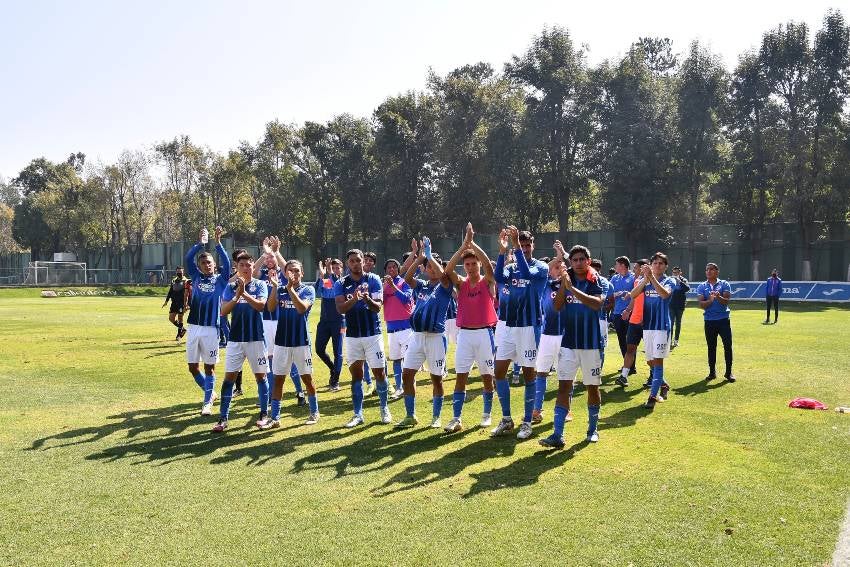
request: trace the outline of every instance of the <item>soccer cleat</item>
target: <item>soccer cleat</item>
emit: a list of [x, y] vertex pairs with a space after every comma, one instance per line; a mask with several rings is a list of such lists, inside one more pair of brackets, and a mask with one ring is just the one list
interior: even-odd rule
[[487, 413], [483, 413], [482, 416], [481, 421], [479, 425], [483, 428], [489, 427], [492, 423], [491, 414]]
[[637, 372], [635, 368], [631, 368], [629, 372], [629, 376], [637, 374]]
[[517, 436], [518, 439], [523, 440], [530, 438], [532, 436], [533, 432], [531, 424], [527, 422], [522, 422], [518, 431]]
[[212, 432], [219, 433], [224, 432], [227, 428], [229, 423], [225, 420], [219, 420], [217, 424], [213, 427]]
[[463, 427], [461, 420], [458, 418], [454, 418], [444, 427], [444, 431], [448, 433], [453, 433], [461, 431]]
[[439, 429], [442, 427], [441, 418], [438, 416], [433, 418], [431, 424], [430, 423], [430, 428], [435, 429]]
[[586, 438], [586, 442], [594, 443], [598, 442], [599, 438], [599, 436], [598, 431], [592, 431], [594, 432], [589, 432]]
[[335, 383], [334, 384], [330, 384], [327, 389], [331, 392], [337, 392], [341, 389], [340, 388], [339, 384]]
[[364, 420], [362, 416], [357, 414], [354, 414], [351, 420], [345, 424], [345, 428], [353, 428], [364, 423]]
[[491, 432], [492, 437], [500, 436], [514, 429], [514, 423], [512, 417], [503, 417], [500, 422]]
[[315, 413], [310, 413], [306, 421], [305, 420], [305, 425], [314, 425], [319, 422], [319, 418], [320, 416], [318, 412], [313, 412]]
[[418, 418], [414, 415], [415, 416], [407, 416], [399, 422], [395, 424], [395, 428], [402, 429], [412, 428], [419, 424]]
[[239, 397], [243, 396], [244, 392], [240, 389], [234, 389], [232, 396], [233, 397]]
[[652, 384], [652, 379], [651, 377], [647, 379], [647, 381], [643, 384], [643, 388], [651, 388]]
[[187, 331], [185, 327], [181, 327], [179, 331], [178, 332], [178, 339], [181, 338], [182, 338], [186, 335]]
[[212, 402], [209, 403], [205, 404], [204, 404], [200, 413], [203, 417], [204, 416], [212, 415]]
[[716, 374], [714, 372], [710, 372], [705, 378], [705, 381], [711, 381], [717, 378]]
[[365, 388], [364, 389], [363, 394], [364, 398], [369, 396], [373, 394], [375, 390], [374, 383], [370, 383], [372, 384], [367, 384]]
[[307, 404], [306, 395], [302, 392], [297, 392], [296, 395], [297, 401], [297, 405], [299, 406], [303, 406]]
[[677, 347], [678, 346], [678, 342], [677, 340], [673, 340], [671, 343], [671, 350]]
[[521, 382], [519, 374], [513, 374], [511, 380], [511, 384], [514, 385], [520, 385]]
[[268, 423], [272, 421], [270, 417], [263, 415], [256, 421], [256, 425], [260, 430], [269, 428], [267, 427]]
[[542, 411], [538, 410], [533, 410], [532, 414], [531, 423], [533, 424], [537, 424], [542, 422], [543, 420], [543, 416]]
[[725, 380], [728, 382], [733, 383], [737, 380], [736, 379], [733, 374], [728, 374], [726, 375], [725, 376]]
[[403, 397], [404, 396], [404, 392], [402, 388], [397, 388], [393, 393], [391, 397], [392, 400], [397, 400]]
[[259, 421], [257, 424], [260, 430], [267, 430], [281, 427], [280, 420], [266, 419], [264, 423], [261, 426]]
[[629, 384], [628, 379], [622, 376], [618, 376], [615, 380], [616, 384], [622, 387], [628, 387]]
[[669, 398], [669, 391], [670, 389], [669, 384], [665, 383], [663, 383], [660, 389], [660, 396], [665, 399], [665, 400]]
[[573, 421], [573, 414], [571, 410], [570, 411], [569, 410], [565, 419], [565, 422], [569, 422]]
[[553, 433], [549, 436], [543, 439], [539, 439], [539, 444], [544, 447], [560, 449], [564, 447], [565, 445], [563, 438]]
[[658, 401], [657, 398], [650, 396], [644, 406], [645, 409], [654, 409], [655, 406], [657, 401]]
[[381, 422], [385, 424], [389, 424], [393, 422], [392, 416], [388, 407], [384, 407], [380, 409], [381, 418]]

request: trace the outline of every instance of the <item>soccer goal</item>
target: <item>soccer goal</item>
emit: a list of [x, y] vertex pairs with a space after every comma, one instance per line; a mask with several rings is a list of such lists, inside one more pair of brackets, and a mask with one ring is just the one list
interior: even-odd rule
[[25, 283], [31, 285], [85, 285], [87, 282], [87, 264], [83, 262], [36, 261], [29, 263], [26, 274]]

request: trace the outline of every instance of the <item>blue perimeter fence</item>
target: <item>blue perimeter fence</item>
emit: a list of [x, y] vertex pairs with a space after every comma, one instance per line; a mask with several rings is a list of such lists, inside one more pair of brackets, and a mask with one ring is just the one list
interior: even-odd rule
[[[850, 302], [850, 283], [836, 282], [790, 281], [782, 281], [782, 291], [781, 300], [805, 302], [834, 302], [839, 303]], [[742, 281], [730, 281], [732, 300], [765, 300], [766, 282]], [[688, 299], [696, 299], [696, 288], [699, 282], [690, 282], [691, 289], [687, 294]]]

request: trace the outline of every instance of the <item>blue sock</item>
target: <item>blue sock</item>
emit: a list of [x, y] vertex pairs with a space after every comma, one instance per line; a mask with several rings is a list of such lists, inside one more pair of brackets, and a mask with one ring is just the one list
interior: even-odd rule
[[521, 371], [520, 367], [518, 363], [514, 363], [513, 366], [513, 375], [518, 376], [520, 375]]
[[600, 409], [600, 405], [588, 405], [589, 422], [588, 425], [588, 436], [597, 431]]
[[531, 423], [532, 413], [534, 408], [536, 393], [536, 380], [531, 382], [526, 382], [524, 390], [524, 410], [523, 421], [527, 423]]
[[367, 362], [364, 361], [363, 367], [364, 369], [363, 380], [367, 383], [365, 384], [371, 385], [372, 383], [372, 379], [371, 375], [370, 368]]
[[404, 403], [407, 417], [412, 417], [415, 413], [415, 395], [410, 395], [404, 394]]
[[443, 403], [444, 399], [443, 396], [433, 396], [433, 409], [432, 414], [434, 418], [439, 418], [441, 415]]
[[510, 398], [510, 387], [507, 379], [495, 380], [495, 387], [502, 411], [503, 417], [511, 417]]
[[488, 414], [492, 414], [492, 408], [493, 402], [494, 392], [490, 391], [483, 391], [483, 413]]
[[536, 378], [535, 383], [534, 410], [542, 411], [545, 394], [547, 386], [547, 375], [540, 376], [539, 374]]
[[268, 391], [268, 402], [271, 403], [271, 396], [274, 389], [275, 381], [274, 373], [270, 371], [267, 373]]
[[296, 393], [303, 393], [303, 388], [299, 373], [294, 363], [291, 368], [290, 376], [291, 376]]
[[393, 363], [393, 369], [395, 380], [395, 385], [396, 389], [402, 388], [402, 360], [394, 360]]
[[310, 413], [318, 413], [318, 405], [317, 396], [314, 394], [308, 394], [307, 396], [309, 409]]
[[[452, 400], [453, 410], [453, 417], [457, 419], [461, 418], [463, 406], [465, 401], [466, 393], [464, 392], [454, 392]], [[491, 399], [492, 401], [492, 394]]]
[[261, 381], [257, 382], [258, 394], [260, 405], [260, 412], [261, 416], [267, 415], [268, 408], [269, 386], [267, 378], [264, 377]]
[[652, 382], [650, 395], [653, 397], [656, 397], [663, 383], [663, 367], [657, 366], [652, 368], [651, 373], [652, 378]]
[[379, 381], [376, 385], [376, 389], [378, 394], [380, 407], [383, 408], [387, 406], [388, 390], [388, 382], [385, 380]]
[[281, 403], [280, 400], [272, 399], [271, 402], [271, 419], [276, 420], [280, 420], [280, 407]]
[[225, 421], [228, 419], [230, 406], [231, 404], [234, 382], [225, 379], [222, 383], [220, 405], [220, 418]]
[[192, 375], [196, 383], [202, 391], [205, 391], [205, 378], [204, 374], [198, 372]]
[[563, 433], [568, 410], [567, 408], [556, 404], [554, 408], [553, 417], [553, 434], [563, 439]]
[[215, 385], [215, 374], [211, 374], [204, 376], [204, 404], [207, 404], [211, 402], [214, 389]]
[[352, 380], [351, 384], [352, 398], [353, 410], [356, 415], [362, 415], [363, 403], [363, 389], [362, 380]]

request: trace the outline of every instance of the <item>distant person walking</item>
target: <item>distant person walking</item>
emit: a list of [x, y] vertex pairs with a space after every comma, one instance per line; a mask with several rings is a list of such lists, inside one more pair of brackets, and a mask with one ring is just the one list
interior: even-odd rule
[[675, 282], [670, 303], [670, 314], [673, 334], [671, 348], [677, 347], [680, 335], [682, 319], [686, 304], [686, 295], [690, 288], [689, 284], [682, 274], [681, 268], [677, 266], [672, 269], [672, 278]]
[[186, 284], [189, 280], [184, 275], [184, 271], [182, 267], [178, 266], [175, 271], [175, 277], [170, 281], [168, 293], [162, 306], [163, 308], [170, 300], [169, 320], [177, 329], [175, 340], [179, 340], [185, 335], [186, 331], [183, 323], [185, 304], [185, 294]]
[[773, 268], [771, 275], [766, 281], [766, 311], [767, 309], [765, 324], [770, 324], [770, 315], [771, 305], [774, 309], [774, 324], [778, 322], [779, 300], [783, 290], [781, 277], [779, 278], [777, 269]]

